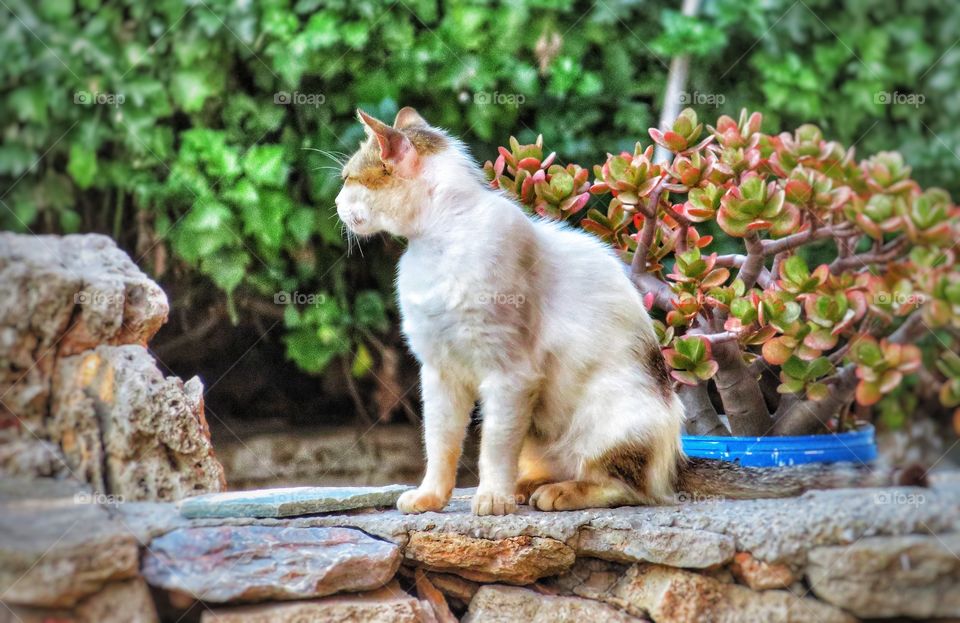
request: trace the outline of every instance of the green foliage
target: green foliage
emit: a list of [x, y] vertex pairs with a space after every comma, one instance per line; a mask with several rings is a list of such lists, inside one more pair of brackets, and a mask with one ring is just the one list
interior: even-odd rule
[[[463, 137], [477, 153], [491, 153], [500, 137], [517, 134], [522, 143], [533, 143], [538, 132], [567, 159], [601, 162], [606, 151], [630, 153], [656, 119], [671, 54], [694, 54], [689, 92], [724, 96], [709, 100], [729, 112], [747, 106], [771, 112], [774, 128], [814, 121], [831, 134], [870, 152], [896, 148], [904, 153], [916, 179], [958, 192], [960, 128], [948, 123], [960, 110], [953, 88], [960, 48], [951, 49], [960, 16], [946, 4], [917, 1], [905, 17], [895, 6], [846, 0], [834, 9], [826, 0], [804, 3], [721, 0], [705, 3], [702, 17], [688, 18], [676, 12], [677, 2], [518, 0], [511, 2], [339, 0], [190, 1], [8, 0], [0, 14], [0, 125], [0, 228], [36, 232], [100, 231], [111, 234], [155, 277], [174, 280], [173, 291], [210, 282], [226, 296], [232, 315], [241, 313], [235, 302], [249, 297], [269, 301], [280, 291], [327, 297], [322, 309], [297, 302], [282, 308], [289, 356], [306, 370], [321, 371], [335, 356], [360, 355], [364, 332], [383, 330], [390, 316], [392, 259], [370, 248], [362, 267], [350, 266], [332, 205], [339, 183], [337, 158], [352, 151], [363, 134], [352, 113], [358, 106], [387, 119], [402, 105], [416, 105], [428, 119]], [[543, 213], [574, 213], [585, 207], [584, 170], [557, 161], [550, 171], [554, 185], [533, 187]], [[709, 219], [723, 207], [717, 187], [698, 184], [706, 164], [695, 155], [676, 159], [677, 179], [691, 187], [689, 217]], [[625, 235], [631, 216], [621, 206], [606, 213], [584, 208], [592, 227]], [[645, 196], [647, 172], [613, 162], [609, 180], [633, 179], [638, 198]], [[700, 128], [679, 127], [662, 135], [664, 144], [698, 141]], [[898, 207], [878, 204], [859, 213], [882, 224]], [[914, 220], [937, 220], [939, 200], [931, 195]], [[916, 107], [893, 95], [923, 94], [926, 102]], [[734, 219], [751, 206], [726, 201]], [[875, 103], [876, 93], [891, 93], [891, 104]], [[790, 220], [777, 212], [771, 228]], [[944, 294], [942, 306], [956, 305], [954, 296]]]

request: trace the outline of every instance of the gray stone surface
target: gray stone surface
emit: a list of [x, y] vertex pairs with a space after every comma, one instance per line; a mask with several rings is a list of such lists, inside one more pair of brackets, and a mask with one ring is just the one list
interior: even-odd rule
[[378, 590], [358, 594], [340, 595], [315, 600], [268, 604], [208, 610], [203, 613], [200, 623], [309, 623], [318, 622], [355, 623], [434, 623], [429, 605], [407, 594], [394, 582]]
[[377, 507], [392, 507], [403, 492], [414, 488], [406, 485], [391, 485], [380, 487], [300, 487], [269, 489], [248, 492], [242, 491], [202, 495], [186, 499], [180, 503], [180, 511], [186, 518], [214, 518], [237, 517], [276, 518]]
[[679, 528], [664, 527], [635, 529], [597, 528], [586, 526], [580, 530], [577, 551], [579, 555], [619, 562], [649, 562], [684, 568], [704, 568], [727, 563], [734, 557], [735, 543], [732, 537], [716, 533]]
[[[418, 484], [424, 468], [422, 452], [413, 450], [422, 446], [422, 434], [419, 427], [406, 424], [379, 425], [360, 435], [355, 426], [323, 426], [292, 429], [281, 421], [229, 424], [237, 436], [215, 433], [217, 456], [224, 467], [231, 490], [245, 490], [297, 486], [377, 486], [395, 483]], [[464, 454], [464, 465], [475, 465], [477, 459]], [[471, 478], [468, 470], [462, 470], [461, 478]]]
[[85, 598], [100, 591], [109, 583], [135, 577], [138, 569], [138, 543], [119, 521], [113, 519], [104, 507], [96, 503], [90, 491], [77, 483], [32, 481], [5, 478], [0, 480], [0, 595], [5, 603], [38, 608], [71, 608]]
[[[470, 490], [457, 490], [449, 506], [443, 512], [406, 515], [394, 510], [303, 517], [284, 520], [266, 519], [199, 519], [190, 521], [185, 525], [242, 525], [339, 526], [354, 527], [404, 546], [411, 531], [449, 532], [485, 539], [501, 539], [521, 535], [546, 537], [563, 541], [578, 551], [580, 528], [589, 527], [596, 531], [632, 530], [669, 541], [679, 529], [731, 537], [737, 551], [749, 551], [757, 560], [803, 566], [811, 546], [849, 544], [861, 538], [871, 536], [960, 532], [960, 478], [943, 477], [930, 489], [909, 488], [855, 489], [811, 492], [797, 498], [745, 501], [716, 501], [657, 507], [631, 507], [550, 513], [532, 510], [524, 504], [515, 514], [494, 519], [470, 514]], [[141, 517], [143, 531], [150, 525], [183, 525], [172, 505], [161, 512]], [[917, 499], [918, 494], [923, 496], [923, 503], [912, 506], [896, 504], [897, 500]], [[131, 527], [136, 528], [137, 518], [131, 517]], [[703, 539], [714, 539], [710, 534], [705, 534]]]
[[381, 587], [393, 577], [400, 563], [400, 551], [395, 545], [369, 536], [357, 530], [342, 528], [305, 528], [253, 526], [237, 527], [218, 527], [178, 529], [152, 541], [144, 555], [141, 572], [150, 585], [179, 593], [210, 603], [226, 603], [315, 598], [343, 591], [363, 591]]
[[960, 533], [865, 538], [848, 546], [818, 547], [810, 550], [806, 576], [813, 593], [819, 598], [864, 618], [902, 616], [925, 619], [934, 618], [960, 617]]
[[584, 623], [589, 622], [634, 623], [644, 620], [630, 615], [606, 604], [591, 600], [577, 597], [547, 595], [523, 588], [494, 585], [488, 585], [480, 588], [471, 601], [467, 615], [463, 619], [465, 623], [514, 623], [522, 621], [532, 623]]

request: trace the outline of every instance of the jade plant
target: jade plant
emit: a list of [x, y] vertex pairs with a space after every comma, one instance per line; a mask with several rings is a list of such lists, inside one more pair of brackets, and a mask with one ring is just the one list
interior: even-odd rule
[[903, 382], [921, 373], [940, 387], [939, 396], [946, 408], [960, 407], [960, 358], [953, 352], [960, 327], [960, 275], [955, 244], [960, 238], [960, 210], [941, 188], [922, 189], [898, 152], [883, 152], [858, 163], [853, 149], [825, 139], [818, 127], [805, 124], [792, 133], [765, 134], [760, 113], [721, 116], [714, 127], [702, 124], [693, 109], [684, 110], [669, 130], [650, 129], [650, 139], [673, 155], [669, 162], [656, 162], [653, 145], [637, 143], [635, 151], [611, 154], [591, 171], [576, 164], [562, 164], [554, 153], [546, 154], [541, 139], [523, 146], [514, 137], [484, 169], [492, 186], [510, 193], [535, 215], [567, 221], [600, 237], [620, 254], [651, 312], [673, 381], [686, 407], [689, 433], [747, 436], [825, 432], [853, 426], [853, 416], [886, 399], [895, 400]]

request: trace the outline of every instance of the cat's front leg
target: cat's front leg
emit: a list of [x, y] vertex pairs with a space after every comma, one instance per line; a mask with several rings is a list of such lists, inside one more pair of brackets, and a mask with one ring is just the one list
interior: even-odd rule
[[397, 503], [398, 509], [406, 513], [417, 513], [442, 510], [450, 499], [456, 480], [456, 474], [466, 430], [475, 399], [461, 382], [425, 363], [421, 369], [421, 379], [423, 402], [423, 421], [427, 466], [423, 480], [419, 487], [401, 495]]
[[516, 487], [519, 457], [524, 438], [530, 426], [531, 411], [537, 388], [529, 375], [497, 373], [484, 380], [480, 386], [482, 421], [479, 464], [479, 486], [472, 502], [472, 511], [478, 515], [502, 515], [514, 512], [517, 506]]

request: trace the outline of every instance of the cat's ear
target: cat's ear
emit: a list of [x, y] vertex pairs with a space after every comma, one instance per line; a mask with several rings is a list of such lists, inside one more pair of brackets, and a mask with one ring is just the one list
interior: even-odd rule
[[409, 138], [397, 129], [390, 126], [358, 109], [357, 112], [360, 119], [371, 135], [375, 137], [380, 147], [380, 159], [391, 171], [406, 177], [412, 177], [418, 169], [419, 159], [417, 152]]
[[392, 127], [397, 129], [401, 129], [413, 127], [428, 127], [429, 125], [425, 119], [413, 108], [408, 106], [403, 108], [398, 112]]

